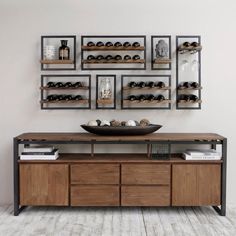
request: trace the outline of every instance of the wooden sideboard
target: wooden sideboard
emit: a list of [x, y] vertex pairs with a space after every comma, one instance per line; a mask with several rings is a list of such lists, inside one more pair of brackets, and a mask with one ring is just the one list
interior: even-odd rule
[[[225, 215], [226, 201], [226, 149], [227, 139], [217, 134], [159, 133], [142, 136], [100, 136], [83, 133], [26, 133], [14, 138], [14, 215], [18, 215], [25, 206], [212, 206], [221, 215]], [[94, 154], [94, 144], [140, 144], [151, 145], [156, 143], [181, 144], [209, 144], [213, 149], [218, 145], [222, 145], [222, 160], [212, 161], [188, 161], [181, 158], [179, 154], [172, 154], [170, 160], [162, 160], [152, 159], [148, 153], [130, 153]], [[19, 159], [20, 145], [30, 145], [32, 144], [91, 144], [92, 154], [68, 153], [61, 153], [58, 159], [53, 161], [40, 160], [28, 161]]]

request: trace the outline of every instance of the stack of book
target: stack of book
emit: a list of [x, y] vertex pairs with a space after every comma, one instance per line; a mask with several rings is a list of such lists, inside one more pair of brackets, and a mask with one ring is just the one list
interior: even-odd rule
[[216, 151], [217, 150], [211, 149], [206, 149], [208, 150], [202, 149], [187, 149], [183, 154], [183, 158], [186, 160], [221, 160], [222, 156], [221, 153]]
[[23, 160], [56, 160], [58, 157], [59, 156], [58, 149], [53, 148], [55, 147], [43, 146], [32, 146], [30, 147], [25, 147], [22, 152], [20, 156], [20, 159]]

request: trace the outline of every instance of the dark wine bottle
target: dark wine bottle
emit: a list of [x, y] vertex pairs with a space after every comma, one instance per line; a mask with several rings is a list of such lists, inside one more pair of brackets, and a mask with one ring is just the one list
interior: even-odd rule
[[132, 101], [137, 100], [137, 97], [133, 95], [130, 95], [128, 98], [128, 100]]
[[199, 43], [197, 42], [192, 42], [191, 45], [193, 47], [198, 47], [199, 45]]
[[121, 47], [123, 45], [119, 42], [117, 42], [113, 45], [116, 47]]
[[122, 60], [122, 57], [119, 55], [117, 55], [113, 58], [116, 60]]
[[155, 96], [152, 94], [148, 95], [147, 96], [147, 100], [152, 101], [155, 99]]
[[185, 100], [183, 101], [189, 102], [191, 97], [191, 96], [187, 94], [184, 94], [180, 96], [180, 100]]
[[59, 48], [59, 60], [69, 60], [70, 58], [70, 49], [67, 45], [68, 40], [61, 40], [61, 46]]
[[184, 82], [183, 85], [183, 87], [187, 88], [191, 88], [191, 84], [188, 82]]
[[104, 60], [104, 56], [103, 55], [99, 55], [95, 58], [98, 60]]
[[159, 94], [156, 98], [156, 100], [160, 101], [164, 101], [165, 99], [165, 97], [164, 96], [160, 94], [160, 96]]
[[132, 88], [136, 87], [137, 86], [136, 82], [132, 81], [129, 83], [129, 87]]
[[95, 59], [95, 56], [91, 55], [88, 55], [87, 60], [89, 60], [90, 61]]
[[135, 42], [131, 45], [134, 47], [140, 47], [140, 43], [139, 42]]
[[150, 81], [146, 83], [146, 86], [152, 88], [156, 87], [155, 86], [155, 83], [152, 81]]
[[73, 100], [82, 100], [83, 99], [81, 95], [77, 95], [73, 97]]
[[138, 85], [140, 88], [144, 88], [146, 86], [145, 82], [142, 81], [138, 83]]
[[65, 95], [64, 98], [64, 100], [68, 101], [72, 100], [72, 95]]
[[192, 88], [198, 88], [199, 86], [200, 85], [196, 82], [192, 82], [191, 85]]
[[131, 60], [131, 56], [129, 55], [125, 55], [124, 58], [124, 60]]
[[57, 95], [53, 94], [54, 95], [48, 95], [46, 99], [48, 101], [56, 101], [57, 99]]
[[111, 42], [106, 42], [105, 46], [108, 47], [112, 47], [113, 45], [113, 43]]
[[90, 42], [87, 43], [88, 48], [89, 47], [91, 47], [95, 46], [95, 43], [90, 41]]
[[126, 42], [122, 44], [124, 45], [122, 46], [126, 47], [130, 47], [132, 45], [128, 42]]
[[70, 82], [66, 82], [64, 85], [65, 88], [69, 88], [72, 87], [72, 83]]
[[146, 100], [146, 96], [144, 95], [139, 95], [139, 101], [141, 102], [145, 100]]
[[81, 82], [77, 82], [73, 84], [73, 86], [74, 88], [83, 87], [83, 86]]
[[186, 95], [182, 94], [178, 96], [178, 100], [185, 100], [185, 96]]
[[110, 55], [108, 55], [104, 58], [107, 60], [112, 60], [114, 58]]
[[165, 83], [161, 81], [158, 82], [154, 85], [159, 88], [164, 88], [165, 87]]
[[184, 42], [183, 45], [185, 47], [190, 47], [191, 46], [190, 42]]
[[60, 82], [57, 82], [55, 85], [56, 88], [60, 88], [64, 87], [64, 84]]
[[199, 100], [198, 98], [199, 97], [193, 94], [190, 95], [190, 100], [195, 102]]
[[139, 55], [135, 55], [131, 58], [134, 60], [140, 60], [140, 56]]
[[65, 100], [65, 95], [58, 95], [57, 98], [60, 102], [61, 101]]
[[47, 85], [48, 89], [49, 88], [55, 87], [55, 83], [53, 82], [48, 82]]
[[100, 41], [96, 43], [97, 48], [98, 47], [100, 47], [104, 46], [104, 43]]

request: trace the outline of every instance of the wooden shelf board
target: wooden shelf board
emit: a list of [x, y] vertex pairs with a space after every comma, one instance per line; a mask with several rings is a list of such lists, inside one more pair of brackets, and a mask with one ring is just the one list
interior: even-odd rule
[[109, 104], [107, 105], [112, 104], [113, 104], [113, 100], [111, 99], [99, 99], [98, 98], [97, 103], [102, 105], [105, 104]]
[[124, 89], [122, 90], [127, 91], [144, 91], [144, 90], [148, 91], [152, 91], [165, 90], [169, 90], [172, 89], [168, 86], [167, 86], [163, 88], [154, 87], [154, 88], [145, 87], [143, 88], [137, 87], [131, 88], [127, 86], [122, 88]]
[[171, 59], [155, 59], [153, 62], [153, 64], [170, 64], [171, 63]]
[[40, 87], [41, 90], [62, 90], [60, 91], [69, 90], [88, 90], [89, 88], [90, 87], [86, 86], [75, 88], [71, 87], [67, 88], [60, 88], [48, 87], [44, 86], [46, 87]]
[[186, 47], [182, 45], [181, 44], [178, 48], [178, 51], [181, 51], [179, 52], [184, 51], [194, 51], [192, 50], [201, 51], [202, 50], [202, 46], [194, 47], [192, 46]]
[[178, 100], [178, 103], [183, 104], [197, 104], [202, 103], [202, 100], [199, 99], [198, 101], [188, 101], [182, 100]]
[[72, 60], [40, 60], [41, 64], [74, 64], [74, 61]]
[[179, 90], [201, 90], [202, 89], [201, 85], [200, 87], [194, 88], [188, 88], [182, 87], [178, 87]]
[[160, 104], [171, 103], [171, 100], [167, 99], [166, 99], [162, 101], [158, 101], [156, 100], [152, 101], [146, 100], [142, 101], [136, 100], [132, 101], [125, 99], [123, 101], [124, 103], [133, 104]]
[[41, 103], [48, 104], [78, 104], [76, 103], [80, 104], [84, 104], [88, 103], [88, 99], [85, 99], [81, 100], [75, 100], [63, 101], [65, 100], [57, 101], [49, 101], [45, 100], [39, 102]]
[[122, 47], [124, 46], [118, 47], [113, 46], [109, 47], [105, 46], [100, 47], [96, 46], [88, 47], [90, 46], [81, 46], [81, 49], [85, 51], [144, 51], [145, 49], [145, 47], [144, 46], [136, 47]]
[[82, 61], [84, 65], [85, 64], [144, 64], [145, 62], [145, 60], [143, 59], [139, 59], [141, 60], [84, 60]]

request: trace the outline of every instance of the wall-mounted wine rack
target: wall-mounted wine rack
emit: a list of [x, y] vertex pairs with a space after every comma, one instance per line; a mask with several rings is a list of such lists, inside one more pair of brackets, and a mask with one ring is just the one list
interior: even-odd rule
[[[121, 109], [171, 109], [171, 75], [121, 75]], [[137, 86], [131, 87], [131, 82], [135, 82]], [[145, 86], [140, 88], [140, 82], [144, 82]], [[142, 94], [146, 98], [141, 100], [139, 99]], [[165, 83], [161, 85], [163, 86], [159, 86], [159, 82]], [[152, 82], [152, 87], [150, 87], [150, 82]]]
[[188, 35], [190, 36], [176, 36], [176, 109], [201, 109], [201, 102], [202, 104], [201, 95], [201, 88], [202, 90], [201, 81], [201, 52], [202, 48], [201, 43], [201, 36]]
[[[76, 36], [72, 35], [44, 35], [46, 36], [41, 36], [41, 61], [40, 59], [41, 66], [41, 70], [76, 70]], [[60, 40], [67, 40], [69, 41], [70, 53], [70, 59], [68, 60], [59, 60], [59, 55], [56, 54], [54, 59], [45, 59], [44, 50], [45, 45], [52, 45], [56, 47], [58, 52], [60, 45]]]
[[[105, 75], [96, 75], [96, 109], [116, 109], [116, 75], [112, 75], [106, 74], [107, 75], [103, 74]], [[102, 98], [101, 94], [99, 94], [99, 92], [101, 88], [101, 80], [103, 79], [109, 79], [111, 84], [111, 98]]]
[[[146, 70], [146, 36], [111, 36], [81, 36], [81, 69], [84, 70]], [[97, 46], [98, 41], [104, 43], [104, 46]], [[122, 57], [120, 59], [115, 59], [116, 54]], [[140, 44], [137, 47], [132, 44], [136, 42]], [[125, 41], [131, 44], [130, 45], [124, 46]], [[120, 46], [115, 46], [116, 42], [120, 42]], [[89, 42], [91, 42], [95, 45], [88, 45]], [[125, 59], [124, 55], [131, 56], [126, 58]], [[110, 59], [107, 59], [107, 56], [111, 56]], [[109, 46], [105, 45], [109, 42], [110, 44]], [[102, 59], [96, 57], [100, 55]], [[138, 58], [134, 58], [137, 54]], [[89, 55], [92, 58], [88, 58]]]
[[[45, 110], [80, 109], [91, 109], [91, 75], [55, 75], [49, 74], [51, 75], [41, 75], [41, 85], [40, 89], [41, 93], [41, 99], [40, 103], [41, 105], [41, 109]], [[47, 84], [51, 81], [52, 85]], [[65, 84], [69, 82], [71, 84]]]
[[[151, 69], [154, 70], [171, 70], [171, 36], [169, 35], [164, 35], [162, 36], [151, 36]], [[163, 44], [164, 42], [164, 45], [160, 45], [158, 44]]]

